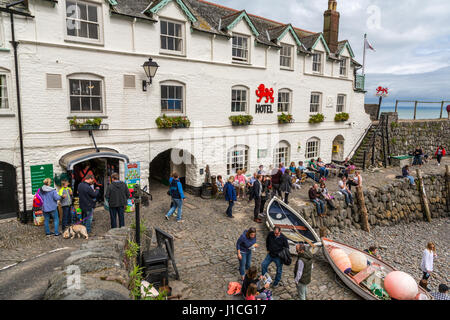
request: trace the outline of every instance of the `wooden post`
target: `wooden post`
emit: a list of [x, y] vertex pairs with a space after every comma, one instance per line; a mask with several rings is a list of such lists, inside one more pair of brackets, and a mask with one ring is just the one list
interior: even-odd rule
[[445, 178], [446, 182], [447, 196], [447, 201], [446, 199], [447, 207], [447, 211], [450, 211], [450, 174], [449, 165], [446, 165], [446, 169]]
[[[387, 120], [386, 123], [386, 128], [385, 126], [386, 134], [387, 149], [388, 159], [387, 157], [389, 164], [390, 165], [391, 165], [391, 161], [390, 144], [388, 126], [388, 122]], [[386, 119], [388, 120], [388, 118]]]
[[363, 154], [363, 159], [362, 170], [365, 171], [366, 163], [366, 157], [367, 151], [364, 151]]
[[357, 186], [356, 189], [356, 194], [358, 201], [358, 202], [360, 208], [362, 225], [362, 229], [367, 232], [370, 232], [370, 227], [368, 219], [368, 214], [367, 209], [365, 205], [365, 201], [362, 186]]
[[416, 120], [417, 108], [418, 101], [415, 101], [414, 114], [414, 120]]
[[395, 110], [396, 114], [398, 110], [398, 102], [400, 101], [396, 100]]
[[417, 176], [419, 181], [419, 192], [421, 196], [426, 215], [428, 222], [431, 222], [431, 215], [429, 207], [428, 200], [426, 194], [421, 171], [418, 169], [416, 169]]
[[443, 117], [443, 113], [444, 101], [441, 102], [440, 118], [441, 120]]
[[381, 126], [382, 139], [382, 143], [383, 159], [383, 164], [386, 169], [387, 166], [387, 158], [386, 153], [385, 140], [385, 136], [383, 128], [383, 126]]

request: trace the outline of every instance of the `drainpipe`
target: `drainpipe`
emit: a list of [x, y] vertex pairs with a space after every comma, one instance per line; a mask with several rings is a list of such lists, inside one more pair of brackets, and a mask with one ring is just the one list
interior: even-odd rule
[[[13, 47], [14, 54], [15, 72], [16, 83], [17, 103], [18, 118], [19, 130], [20, 148], [21, 166], [22, 184], [23, 202], [23, 211], [21, 214], [19, 211], [19, 217], [22, 223], [27, 223], [27, 217], [26, 192], [25, 171], [24, 154], [23, 137], [22, 122], [21, 109], [20, 88], [19, 77], [18, 60], [17, 49], [19, 43], [15, 39], [14, 14], [20, 14], [19, 12], [9, 9], [9, 8], [24, 2], [24, 0], [22, 0], [6, 5], [6, 10], [2, 10], [10, 13], [12, 39], [11, 43]], [[21, 15], [29, 16], [31, 15], [21, 13]]]

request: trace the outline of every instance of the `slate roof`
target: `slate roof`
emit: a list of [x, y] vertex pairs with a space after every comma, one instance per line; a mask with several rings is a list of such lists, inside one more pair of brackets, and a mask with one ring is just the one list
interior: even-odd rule
[[115, 14], [137, 18], [151, 21], [156, 22], [156, 20], [149, 15], [143, 12], [148, 8], [149, 4], [149, 0], [116, 0], [116, 5], [110, 5], [111, 12]]

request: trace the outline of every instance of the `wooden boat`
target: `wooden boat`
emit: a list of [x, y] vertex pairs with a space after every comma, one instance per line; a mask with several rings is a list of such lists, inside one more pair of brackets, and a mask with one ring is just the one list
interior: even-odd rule
[[302, 216], [289, 206], [277, 197], [273, 197], [267, 207], [267, 215], [266, 224], [270, 231], [272, 230], [277, 226], [281, 228], [283, 234], [287, 237], [291, 252], [295, 254], [295, 244], [302, 243], [310, 247], [313, 244], [318, 247], [322, 244], [320, 238]]
[[[384, 279], [387, 274], [393, 271], [397, 271], [398, 270], [379, 259], [363, 251], [357, 249], [345, 244], [325, 238], [322, 238], [322, 247], [325, 256], [334, 270], [343, 282], [354, 292], [364, 299], [369, 300], [384, 300], [372, 293], [370, 289], [373, 284], [378, 284], [378, 286], [384, 289]], [[370, 264], [367, 268], [357, 273], [350, 272], [349, 274], [346, 274], [340, 270], [332, 259], [330, 255], [331, 250], [335, 248], [342, 249], [345, 253], [349, 254], [356, 251], [364, 254]], [[419, 286], [419, 293], [424, 294], [428, 300], [433, 300], [433, 297], [425, 290]], [[388, 296], [387, 300], [391, 299]]]

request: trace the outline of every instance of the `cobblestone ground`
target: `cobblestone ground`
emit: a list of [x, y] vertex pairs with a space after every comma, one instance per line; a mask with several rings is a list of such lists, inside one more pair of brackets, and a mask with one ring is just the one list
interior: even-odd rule
[[[175, 236], [175, 256], [181, 279], [190, 289], [189, 299], [237, 299], [226, 294], [228, 281], [239, 281], [238, 264], [235, 248], [236, 240], [244, 230], [252, 226], [257, 227], [257, 238], [260, 246], [253, 255], [252, 262], [260, 269], [260, 265], [266, 254], [265, 241], [268, 232], [265, 224], [256, 225], [252, 220], [253, 212], [253, 203], [249, 203], [245, 200], [239, 201], [234, 208], [235, 219], [229, 219], [225, 216], [226, 204], [224, 200], [207, 200], [189, 195], [183, 209], [183, 223], [177, 223], [173, 216], [169, 222], [164, 219], [164, 215], [168, 210], [170, 200], [166, 193], [168, 187], [154, 186], [151, 190], [154, 199], [148, 208], [144, 208], [142, 213], [147, 227], [159, 227]], [[369, 235], [361, 230], [330, 231], [329, 237], [363, 249], [374, 243], [387, 248], [379, 251], [386, 262], [410, 274], [417, 280], [422, 276], [419, 268], [422, 251], [428, 241], [435, 241], [438, 257], [435, 261], [435, 272], [430, 281], [430, 288], [435, 289], [440, 282], [449, 283], [449, 259], [446, 247], [450, 239], [448, 234], [450, 219], [434, 219], [432, 223], [417, 223], [387, 227], [374, 227]], [[23, 225], [14, 220], [0, 221], [0, 269], [51, 250], [64, 247], [78, 247], [87, 240], [81, 239], [66, 240], [61, 237], [45, 237], [43, 227]], [[360, 299], [340, 281], [319, 250], [315, 257], [312, 281], [308, 288], [308, 299], [320, 300], [331, 299]], [[283, 268], [283, 285], [274, 290], [274, 296], [279, 299], [296, 299], [297, 295], [293, 279], [293, 265]], [[93, 230], [94, 234], [91, 238], [103, 235], [110, 229], [109, 214], [99, 207], [94, 215]], [[301, 205], [305, 199], [306, 187], [291, 194], [290, 205], [295, 208]], [[443, 166], [429, 165], [422, 168], [425, 172], [443, 170]], [[126, 213], [126, 225], [130, 225], [134, 219], [134, 215]], [[382, 175], [388, 176], [397, 172], [391, 169], [383, 169]], [[364, 174], [364, 183], [366, 187], [374, 178]], [[268, 271], [274, 276], [275, 270], [273, 263]]]

